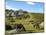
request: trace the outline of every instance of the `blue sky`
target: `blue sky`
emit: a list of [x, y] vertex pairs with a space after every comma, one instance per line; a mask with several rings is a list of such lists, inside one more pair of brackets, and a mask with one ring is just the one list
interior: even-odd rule
[[29, 2], [25, 1], [16, 1], [10, 0], [6, 0], [6, 9], [10, 9], [17, 10], [22, 9], [29, 12], [38, 13], [43, 13], [44, 7], [44, 3], [42, 2], [31, 2], [27, 1]]

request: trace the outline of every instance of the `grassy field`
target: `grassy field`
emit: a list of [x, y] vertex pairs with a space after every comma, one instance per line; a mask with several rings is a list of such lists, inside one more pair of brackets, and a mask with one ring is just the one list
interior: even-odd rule
[[[30, 16], [30, 18], [27, 18], [26, 19], [21, 17], [22, 19], [17, 19], [17, 18], [14, 18], [14, 22], [11, 22], [11, 20], [10, 19], [13, 19], [10, 17], [10, 19], [8, 18], [5, 19], [6, 22], [10, 25], [13, 25], [17, 23], [17, 24], [22, 24], [25, 27], [26, 30], [26, 32], [32, 33], [31, 32], [43, 32], [44, 30], [40, 30], [33, 27], [33, 25], [31, 23], [33, 22], [29, 22], [33, 20], [35, 20], [36, 21], [38, 19], [39, 21], [43, 21], [44, 20], [44, 14], [39, 14], [39, 13], [29, 13]], [[9, 20], [8, 19], [9, 19]]]

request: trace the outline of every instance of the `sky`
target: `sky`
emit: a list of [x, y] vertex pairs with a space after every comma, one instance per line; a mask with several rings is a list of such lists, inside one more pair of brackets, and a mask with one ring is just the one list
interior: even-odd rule
[[6, 9], [10, 9], [17, 10], [21, 9], [25, 11], [36, 13], [43, 13], [44, 9], [44, 3], [42, 2], [38, 2], [32, 1], [34, 2], [30, 1], [20, 1], [16, 0], [18, 1], [14, 0], [6, 0]]

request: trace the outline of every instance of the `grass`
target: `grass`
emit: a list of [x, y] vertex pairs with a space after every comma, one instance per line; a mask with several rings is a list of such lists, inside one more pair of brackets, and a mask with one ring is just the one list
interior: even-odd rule
[[[17, 23], [18, 24], [22, 24], [25, 28], [27, 33], [28, 32], [43, 32], [44, 30], [35, 29], [31, 23], [32, 22], [28, 22], [33, 19], [36, 20], [34, 19], [44, 20], [44, 18], [40, 18], [38, 17], [44, 17], [43, 14], [38, 14], [34, 13], [36, 14], [33, 13], [28, 15], [30, 15], [30, 18], [24, 19], [23, 17], [20, 21], [20, 19], [14, 19], [15, 22], [9, 22], [12, 20], [7, 20], [9, 18], [6, 18], [6, 21], [8, 24], [13, 25]], [[43, 16], [41, 16], [41, 15], [42, 15]]]

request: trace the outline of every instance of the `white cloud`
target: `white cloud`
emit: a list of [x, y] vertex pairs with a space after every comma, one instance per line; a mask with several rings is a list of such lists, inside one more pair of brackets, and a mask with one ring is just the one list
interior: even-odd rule
[[16, 9], [14, 10], [18, 10], [20, 9]]
[[44, 2], [44, 0], [13, 0], [16, 1], [27, 1], [38, 2]]
[[35, 5], [35, 3], [28, 1], [29, 2], [25, 2], [28, 4]]
[[16, 10], [20, 10], [16, 8], [12, 8], [11, 6], [6, 5], [6, 9], [7, 9], [11, 10], [9, 9]]
[[11, 6], [6, 5], [6, 9], [15, 9], [10, 7]]

